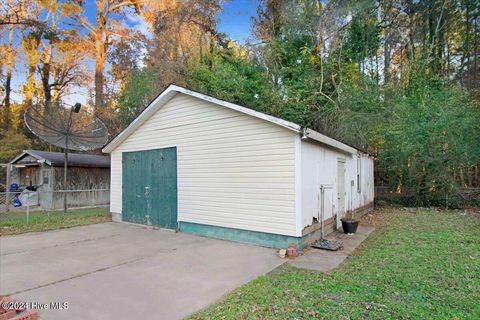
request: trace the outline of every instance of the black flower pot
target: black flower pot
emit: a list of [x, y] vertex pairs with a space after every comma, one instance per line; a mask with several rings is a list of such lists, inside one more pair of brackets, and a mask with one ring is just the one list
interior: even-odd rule
[[349, 234], [357, 233], [356, 232], [358, 227], [359, 221], [357, 220], [341, 219], [342, 226], [344, 233]]

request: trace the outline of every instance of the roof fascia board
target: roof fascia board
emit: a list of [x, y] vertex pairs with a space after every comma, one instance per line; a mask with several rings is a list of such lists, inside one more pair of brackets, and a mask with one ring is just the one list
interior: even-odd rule
[[36, 158], [38, 159], [36, 160], [42, 160], [47, 164], [51, 166], [52, 165], [51, 161], [45, 158], [40, 156], [34, 152], [33, 152], [30, 150], [25, 150], [25, 153]]
[[[106, 146], [101, 150], [106, 153], [110, 153], [148, 119], [178, 93], [182, 93], [191, 96], [240, 112], [247, 114], [252, 116], [281, 126], [298, 133], [302, 132], [302, 127], [295, 123], [266, 114], [235, 104], [222, 100], [194, 91], [174, 85], [170, 85], [125, 129]], [[307, 137], [314, 140], [345, 152], [353, 154], [357, 153], [357, 149], [349, 146], [341, 142], [310, 129], [306, 128]]]
[[307, 128], [306, 133], [307, 137], [324, 144], [343, 151], [352, 154], [356, 154], [358, 151], [354, 148], [347, 145], [339, 141], [324, 135], [316, 131]]
[[105, 153], [109, 153], [112, 151], [138, 128], [147, 120], [159, 109], [172, 98], [176, 95], [177, 91], [175, 91], [172, 85], [166, 89], [144, 110], [131, 122], [129, 126], [125, 129], [101, 150]]
[[222, 100], [200, 93], [181, 87], [173, 86], [178, 91], [185, 94], [222, 106], [262, 119], [276, 124], [297, 132], [301, 132], [301, 126], [295, 123], [263, 113], [232, 103]]
[[13, 164], [20, 160], [25, 156], [28, 155], [33, 157], [37, 159], [38, 160], [43, 160], [49, 165], [51, 165], [51, 162], [48, 160], [41, 157], [35, 153], [28, 150], [23, 150], [23, 152], [18, 156], [8, 163]]
[[16, 157], [8, 163], [11, 164], [12, 164], [19, 160], [24, 156], [28, 154], [27, 153], [26, 150], [23, 150], [23, 151], [20, 155]]
[[181, 93], [198, 98], [202, 100], [250, 115], [276, 124], [300, 133], [301, 127], [294, 123], [278, 118], [241, 106], [228, 102], [200, 93], [181, 87], [174, 85], [170, 85], [167, 89], [154, 100], [129, 126], [105, 147], [103, 148], [103, 152], [108, 153], [112, 151], [142, 124], [147, 120], [149, 116], [153, 114], [169, 101], [177, 93]]

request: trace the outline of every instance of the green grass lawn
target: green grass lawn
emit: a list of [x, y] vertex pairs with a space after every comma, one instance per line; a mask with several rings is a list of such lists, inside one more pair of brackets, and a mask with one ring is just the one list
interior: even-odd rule
[[412, 212], [401, 209], [383, 208], [369, 218], [375, 222], [376, 230], [352, 256], [330, 275], [283, 266], [251, 282], [229, 294], [220, 302], [190, 317], [194, 319], [480, 319], [480, 215], [476, 213], [465, 214], [459, 211], [435, 211], [427, 210]]
[[53, 211], [49, 212], [45, 211], [30, 212], [29, 224], [26, 223], [26, 212], [18, 212], [0, 213], [0, 235], [5, 235], [52, 230], [54, 229], [67, 228], [77, 226], [104, 222], [111, 221], [111, 216], [107, 208], [90, 208], [86, 209], [71, 209], [65, 214], [61, 211]]

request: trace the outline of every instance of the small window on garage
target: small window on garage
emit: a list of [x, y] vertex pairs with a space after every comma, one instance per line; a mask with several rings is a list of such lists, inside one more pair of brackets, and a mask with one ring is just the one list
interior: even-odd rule
[[361, 158], [359, 155], [357, 158], [357, 192], [360, 193], [361, 191]]
[[49, 174], [50, 176], [49, 170], [43, 170], [42, 173], [42, 183], [46, 185], [50, 184], [49, 183]]

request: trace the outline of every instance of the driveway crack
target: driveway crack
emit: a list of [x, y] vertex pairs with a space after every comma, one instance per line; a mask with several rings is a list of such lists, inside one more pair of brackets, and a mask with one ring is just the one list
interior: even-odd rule
[[1, 253], [1, 249], [0, 252], [0, 256], [6, 256], [15, 254], [19, 254], [32, 252], [34, 251], [47, 249], [70, 245], [74, 245], [80, 243], [88, 242], [90, 241], [101, 240], [109, 238], [113, 238], [121, 235], [120, 232], [119, 234], [115, 234], [107, 236], [77, 240], [60, 244], [50, 245], [49, 246], [37, 247], [33, 249], [28, 249], [17, 251], [10, 252], [6, 253]]
[[98, 272], [102, 272], [110, 269], [133, 263], [147, 259], [148, 257], [143, 257], [134, 259], [126, 261], [125, 261], [121, 263], [105, 267], [100, 268], [87, 272], [78, 274], [67, 278], [52, 282], [40, 285], [30, 288], [10, 293], [7, 293], [7, 295], [14, 295], [27, 292], [30, 291], [41, 288], [46, 287], [74, 279], [79, 278], [93, 274]]

